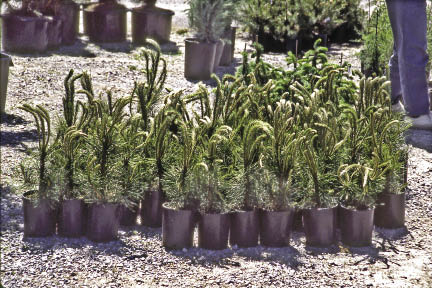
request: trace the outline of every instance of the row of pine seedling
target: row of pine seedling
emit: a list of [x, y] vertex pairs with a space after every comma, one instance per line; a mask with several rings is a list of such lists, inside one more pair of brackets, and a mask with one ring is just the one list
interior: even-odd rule
[[[110, 91], [95, 93], [90, 74], [70, 71], [64, 82], [63, 113], [55, 123], [45, 108], [26, 104], [20, 107], [34, 116], [39, 138], [38, 146], [20, 166], [25, 184], [36, 189], [24, 194], [24, 235], [28, 237], [47, 236], [56, 233], [70, 237], [86, 236], [93, 241], [110, 241], [117, 238], [119, 224], [136, 224], [136, 211], [141, 201], [141, 223], [153, 227], [162, 227], [162, 240], [165, 247], [175, 250], [192, 246], [194, 229], [198, 223], [198, 246], [208, 249], [225, 249], [229, 244], [245, 247], [260, 245], [280, 247], [288, 245], [296, 211], [301, 211], [307, 246], [329, 246], [338, 242], [336, 228], [340, 228], [341, 242], [347, 245], [366, 246], [371, 244], [374, 224], [385, 228], [397, 228], [404, 225], [407, 150], [402, 133], [408, 128], [400, 116], [390, 111], [389, 85], [385, 78], [366, 78], [351, 69], [349, 63], [330, 64], [325, 54], [326, 49], [317, 44], [300, 58], [288, 52], [286, 69], [272, 66], [261, 59], [262, 48], [257, 44], [253, 56], [243, 53], [243, 62], [235, 75], [225, 75], [221, 80], [214, 75], [214, 88], [199, 84], [194, 93], [166, 89], [167, 65], [157, 46], [142, 50], [140, 58], [143, 62], [143, 81], [135, 83], [130, 96], [113, 95]], [[389, 200], [391, 195], [398, 197], [399, 201]]]

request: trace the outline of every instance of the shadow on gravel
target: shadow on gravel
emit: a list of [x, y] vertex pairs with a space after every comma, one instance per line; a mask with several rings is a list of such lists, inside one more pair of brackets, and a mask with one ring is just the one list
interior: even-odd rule
[[47, 51], [39, 53], [32, 53], [16, 52], [8, 51], [7, 54], [13, 59], [16, 55], [17, 57], [34, 58], [43, 58], [52, 56], [54, 51]]
[[27, 121], [23, 118], [17, 115], [4, 113], [6, 114], [4, 114], [1, 115], [1, 124], [4, 124], [10, 126], [29, 123], [29, 121]]
[[[221, 66], [213, 73], [217, 75], [220, 80], [222, 80], [225, 74], [227, 74], [234, 75], [237, 70], [237, 67], [242, 63], [238, 60], [240, 59], [235, 59], [233, 63], [229, 66]], [[217, 83], [216, 81], [212, 79], [208, 80], [191, 80], [185, 79], [188, 81], [195, 84], [202, 82], [205, 85], [215, 88], [217, 87]]]
[[291, 246], [280, 248], [272, 248], [259, 246], [258, 248], [239, 249], [236, 251], [236, 255], [243, 257], [249, 260], [263, 261], [272, 262], [276, 262], [286, 266], [292, 269], [296, 269], [303, 264], [298, 259], [300, 255], [299, 251], [295, 247]]
[[232, 247], [222, 250], [208, 250], [196, 247], [180, 250], [173, 250], [165, 249], [166, 252], [174, 256], [188, 260], [193, 264], [200, 265], [204, 267], [213, 267], [215, 266], [223, 268], [236, 267], [240, 267], [241, 263], [235, 260], [241, 258], [252, 261], [257, 261], [276, 262], [292, 269], [296, 269], [304, 264], [299, 261], [300, 252], [292, 246], [277, 248], [264, 247], [260, 245], [256, 247], [246, 248]]
[[111, 52], [120, 52], [129, 53], [136, 48], [133, 44], [129, 41], [114, 43], [97, 43], [89, 42], [87, 37], [82, 38], [84, 39], [78, 38], [74, 44], [66, 46], [62, 46], [55, 50], [48, 51], [40, 53], [30, 53], [8, 52], [8, 53], [12, 58], [15, 56], [33, 58], [37, 58], [50, 57], [54, 55], [62, 55], [74, 57], [85, 57], [92, 58], [97, 57], [97, 48]]
[[0, 132], [0, 146], [10, 146], [14, 147], [23, 144], [23, 142], [32, 142], [37, 141], [37, 132], [36, 128], [31, 130], [21, 131], [13, 131], [15, 132], [8, 131], [4, 131]]
[[11, 194], [15, 193], [11, 187], [2, 183], [0, 186], [1, 201], [0, 206], [1, 204], [1, 232], [8, 231], [20, 231], [20, 224], [23, 223], [22, 208], [20, 201], [13, 201], [13, 197], [18, 197]]
[[97, 56], [96, 53], [92, 52], [91, 49], [89, 49], [87, 41], [83, 41], [82, 39], [78, 39], [73, 45], [60, 47], [59, 50], [55, 51], [53, 54], [68, 56], [75, 57], [85, 57], [92, 58]]
[[309, 255], [314, 255], [312, 256], [327, 254], [337, 254], [340, 252], [340, 248], [338, 246], [334, 245], [333, 245], [329, 247], [317, 247], [305, 246], [306, 253]]
[[388, 229], [375, 227], [376, 236], [383, 241], [398, 240], [405, 237], [405, 236], [410, 235], [410, 232], [409, 232], [407, 227], [405, 225], [404, 227], [396, 229]]
[[141, 239], [152, 238], [161, 238], [161, 229], [154, 229], [143, 227], [138, 225], [130, 227], [120, 227], [118, 240], [105, 243], [98, 243], [91, 241], [84, 237], [76, 238], [67, 238], [59, 236], [23, 238], [23, 215], [21, 198], [15, 194], [11, 186], [0, 184], [1, 201], [1, 231], [2, 239], [10, 239], [7, 237], [13, 237], [22, 239], [21, 244], [15, 249], [19, 249], [23, 252], [34, 255], [45, 254], [45, 253], [52, 254], [55, 250], [68, 248], [86, 250], [89, 255], [114, 255], [131, 259], [147, 257], [147, 252], [138, 247], [129, 244], [128, 239], [134, 235], [138, 235]]
[[134, 48], [134, 46], [130, 40], [128, 40], [124, 42], [106, 43], [93, 43], [93, 44], [101, 49], [105, 50], [109, 52], [119, 52], [130, 53]]
[[409, 129], [405, 134], [405, 139], [406, 143], [418, 148], [423, 149], [430, 153], [432, 153], [432, 130], [423, 130]]
[[[386, 265], [385, 269], [389, 269], [390, 268], [390, 264], [394, 264], [395, 265], [400, 266], [400, 264], [396, 262], [391, 261], [389, 258], [379, 253], [381, 251], [388, 251], [381, 248], [376, 247], [373, 246], [369, 247], [362, 247], [356, 248], [352, 247], [348, 250], [354, 255], [364, 255], [364, 257], [356, 262], [352, 263], [353, 266], [356, 266], [360, 264], [374, 264], [378, 262], [380, 262]], [[399, 253], [397, 252], [400, 251], [395, 248], [394, 252]]]
[[161, 240], [162, 238], [162, 229], [160, 228], [154, 228], [148, 227], [141, 225], [133, 225], [135, 226], [131, 226], [125, 227], [127, 226], [121, 226], [120, 231], [124, 231], [126, 235], [139, 235], [142, 239], [151, 238], [156, 238]]
[[127, 239], [135, 235], [143, 240], [153, 238], [161, 239], [161, 229], [149, 228], [138, 225], [127, 227], [121, 226], [119, 230], [119, 236], [118, 240], [104, 243], [93, 242], [85, 237], [75, 238], [69, 238], [58, 236], [59, 235], [43, 238], [23, 238], [23, 250], [36, 254], [41, 254], [58, 249], [70, 248], [79, 249], [87, 249], [89, 254], [97, 254], [114, 255], [124, 257], [129, 260], [140, 258], [144, 258], [148, 256], [147, 251], [129, 244], [127, 240], [125, 241], [122, 239]]
[[55, 250], [68, 248], [86, 250], [88, 254], [98, 254], [122, 256], [131, 255], [130, 251], [137, 251], [136, 247], [132, 247], [120, 239], [119, 240], [103, 243], [98, 243], [91, 241], [84, 237], [76, 238], [68, 238], [57, 236], [50, 236], [52, 237], [30, 238], [23, 238], [21, 250], [28, 253], [37, 255], [38, 254], [53, 253]]

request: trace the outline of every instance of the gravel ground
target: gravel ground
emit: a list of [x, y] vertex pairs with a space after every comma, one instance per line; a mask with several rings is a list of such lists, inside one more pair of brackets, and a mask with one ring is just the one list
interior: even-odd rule
[[[432, 146], [431, 135], [424, 131], [422, 146], [412, 140], [413, 147], [410, 152], [408, 183], [406, 228], [395, 230], [375, 229], [372, 247], [352, 249], [339, 244], [327, 249], [315, 249], [306, 247], [304, 234], [300, 232], [293, 233], [290, 247], [277, 249], [260, 247], [245, 249], [233, 248], [215, 252], [195, 248], [179, 251], [167, 251], [161, 245], [161, 230], [138, 226], [120, 229], [120, 240], [104, 244], [96, 244], [84, 238], [68, 239], [59, 237], [23, 239], [23, 216], [19, 190], [17, 186], [15, 166], [24, 156], [24, 145], [35, 145], [36, 133], [30, 117], [16, 108], [23, 103], [42, 104], [52, 111], [61, 111], [61, 98], [63, 94], [63, 80], [71, 67], [77, 71], [88, 70], [93, 77], [96, 90], [113, 89], [116, 95], [129, 94], [134, 82], [143, 76], [133, 68], [140, 66], [133, 56], [139, 49], [128, 42], [123, 44], [97, 45], [88, 43], [85, 36], [73, 47], [64, 47], [60, 51], [37, 56], [12, 54], [15, 66], [11, 71], [7, 103], [7, 115], [3, 117], [1, 127], [1, 284], [5, 287], [145, 287], [151, 286], [192, 287], [212, 286], [233, 287], [278, 287], [284, 285], [298, 287], [432, 287]], [[175, 89], [193, 90], [197, 83], [185, 80], [183, 76], [183, 37], [173, 33], [171, 40], [177, 43], [180, 53], [164, 54], [168, 64], [167, 85]], [[356, 67], [360, 66], [354, 54], [360, 48], [354, 45], [333, 46], [329, 54], [334, 61], [339, 61], [341, 54]], [[183, 1], [159, 1], [177, 11], [174, 23], [184, 23]], [[239, 39], [236, 46], [236, 64], [219, 70], [217, 74], [232, 73], [241, 59], [240, 54], [244, 47], [244, 39]], [[272, 63], [281, 63], [285, 55], [268, 54], [264, 57]], [[419, 132], [411, 132], [410, 139], [416, 139]], [[174, 26], [173, 31], [183, 26]], [[214, 85], [209, 80], [205, 85]]]

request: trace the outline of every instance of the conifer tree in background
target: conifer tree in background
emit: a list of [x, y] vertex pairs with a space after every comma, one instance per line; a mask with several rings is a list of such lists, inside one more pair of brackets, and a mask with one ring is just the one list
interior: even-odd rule
[[[338, 28], [343, 26], [346, 31], [355, 31], [362, 28], [362, 17], [365, 15], [360, 6], [360, 0], [336, 0], [332, 1], [316, 0], [305, 0], [301, 1], [289, 0], [246, 0], [239, 6], [240, 15], [239, 19], [254, 40], [257, 35], [261, 45], [260, 37], [263, 39], [269, 38], [281, 42], [285, 42], [289, 39], [298, 38], [314, 39], [319, 34], [331, 34]], [[350, 33], [349, 37], [354, 37], [356, 33]], [[350, 39], [343, 39], [346, 41]]]
[[189, 22], [189, 26], [195, 30], [196, 36], [199, 39], [206, 42], [213, 42], [219, 40], [225, 30], [231, 23], [232, 15], [233, 11], [232, 6], [233, 4], [231, 0], [188, 0], [189, 8], [187, 12]]

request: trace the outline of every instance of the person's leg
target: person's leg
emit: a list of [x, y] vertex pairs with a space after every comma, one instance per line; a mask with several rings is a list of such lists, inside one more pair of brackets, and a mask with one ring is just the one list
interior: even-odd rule
[[388, 14], [392, 29], [394, 42], [393, 49], [393, 53], [390, 59], [389, 63], [389, 67], [391, 86], [391, 100], [392, 104], [396, 104], [400, 100], [402, 96], [402, 91], [400, 79], [399, 68], [399, 64], [397, 51], [398, 51], [397, 47], [398, 37], [397, 28], [398, 26], [396, 14], [396, 8], [395, 1], [387, 0], [387, 6]]
[[[429, 104], [428, 89], [426, 73], [426, 65], [428, 61], [428, 56], [426, 52], [427, 45], [426, 34], [427, 25], [426, 14], [426, 0], [388, 0], [387, 2], [391, 16], [393, 20], [392, 26], [393, 32], [397, 36], [394, 38], [396, 47], [401, 89], [405, 108], [408, 116], [414, 117], [429, 114]], [[398, 93], [396, 81], [395, 86], [395, 95]]]
[[391, 100], [392, 104], [395, 104], [402, 99], [402, 90], [400, 78], [398, 56], [396, 51], [396, 47], [394, 47], [393, 53], [390, 59], [389, 64], [390, 77], [391, 85]]

